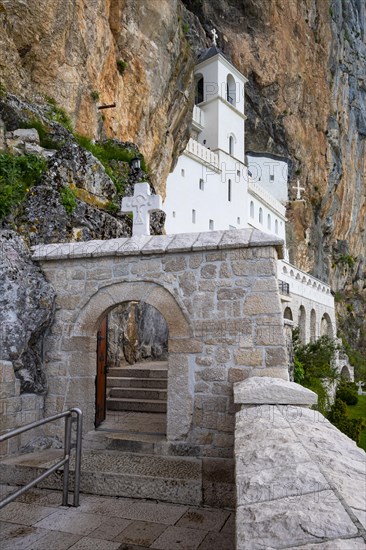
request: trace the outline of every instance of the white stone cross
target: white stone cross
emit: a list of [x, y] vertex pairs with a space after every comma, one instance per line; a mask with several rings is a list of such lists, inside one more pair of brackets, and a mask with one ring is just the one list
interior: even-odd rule
[[213, 45], [216, 46], [217, 46], [217, 42], [218, 36], [216, 29], [212, 29], [211, 32], [213, 39]]
[[357, 384], [358, 386], [358, 395], [362, 395], [363, 391], [362, 390], [362, 383], [360, 380]]
[[146, 182], [134, 184], [134, 195], [131, 197], [125, 197], [122, 199], [121, 212], [128, 213], [132, 212], [133, 216], [133, 225], [132, 236], [150, 235], [150, 213], [162, 209], [162, 198], [158, 195], [151, 195], [150, 190], [150, 185]]
[[305, 188], [300, 187], [300, 182], [301, 181], [297, 180], [297, 186], [293, 186], [293, 189], [297, 189], [296, 200], [302, 200], [301, 195], [301, 191], [305, 191]]

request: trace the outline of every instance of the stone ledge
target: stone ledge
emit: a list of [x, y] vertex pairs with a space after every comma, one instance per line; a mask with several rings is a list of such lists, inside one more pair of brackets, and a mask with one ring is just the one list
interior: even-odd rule
[[234, 384], [234, 403], [246, 405], [261, 405], [266, 404], [289, 405], [309, 406], [317, 403], [317, 395], [312, 391], [298, 384], [284, 380], [279, 378], [263, 377], [254, 376], [250, 378]]
[[172, 253], [193, 251], [218, 250], [241, 248], [265, 247], [272, 246], [276, 248], [279, 259], [283, 258], [283, 247], [284, 241], [276, 236], [267, 234], [255, 229], [247, 229], [205, 232], [201, 233], [187, 233], [165, 236], [147, 236], [113, 239], [104, 241], [100, 240], [70, 243], [60, 243], [45, 245], [39, 245], [32, 247], [32, 258], [39, 261], [110, 256], [123, 256], [146, 255], [161, 253]]

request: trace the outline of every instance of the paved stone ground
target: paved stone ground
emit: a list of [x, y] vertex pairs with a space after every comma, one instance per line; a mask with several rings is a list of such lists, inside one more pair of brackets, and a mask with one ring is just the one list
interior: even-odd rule
[[[136, 550], [149, 548], [157, 550], [235, 550], [234, 538], [235, 522], [233, 513], [226, 510], [192, 507], [144, 500], [80, 495], [80, 508], [64, 507], [60, 505], [62, 496], [60, 492], [48, 490], [32, 489], [0, 511], [1, 550]], [[1, 497], [14, 491], [15, 487], [0, 486]]]

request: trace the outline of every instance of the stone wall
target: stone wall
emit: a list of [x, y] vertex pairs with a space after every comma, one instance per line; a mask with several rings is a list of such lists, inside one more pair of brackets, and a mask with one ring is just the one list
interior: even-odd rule
[[260, 550], [265, 548], [313, 550], [317, 549], [360, 550], [365, 548], [366, 534], [366, 507], [365, 452], [336, 428], [317, 411], [307, 408], [316, 403], [317, 397], [313, 392], [294, 383], [276, 379], [254, 377], [237, 384], [234, 389], [235, 401], [242, 409], [236, 413], [235, 446], [237, 507], [236, 512], [236, 550]]
[[[43, 418], [44, 395], [39, 395], [32, 393], [21, 393], [21, 381], [16, 377], [12, 362], [0, 360], [0, 433], [34, 422]], [[26, 446], [30, 441], [34, 441], [43, 435], [42, 429], [40, 428], [25, 433], [8, 440], [0, 444], [0, 457], [17, 452]]]
[[233, 382], [255, 375], [288, 378], [286, 345], [284, 339], [281, 306], [276, 275], [277, 252], [282, 253], [282, 240], [255, 230], [245, 230], [133, 238], [34, 247], [34, 259], [38, 259], [47, 279], [52, 283], [57, 293], [55, 321], [45, 344], [46, 370], [49, 390], [46, 400], [46, 414], [51, 415], [73, 406], [81, 407], [85, 415], [85, 431], [93, 429], [95, 411], [96, 336], [100, 320], [118, 304], [128, 301], [142, 301], [155, 307], [165, 317], [169, 332], [168, 404], [166, 454], [186, 454], [207, 457], [232, 457], [234, 421]]

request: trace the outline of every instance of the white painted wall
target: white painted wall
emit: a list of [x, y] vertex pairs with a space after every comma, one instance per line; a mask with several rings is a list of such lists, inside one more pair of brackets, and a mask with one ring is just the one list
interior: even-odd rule
[[[288, 163], [280, 158], [276, 159], [264, 154], [261, 156], [247, 154], [248, 169], [251, 174], [251, 178], [258, 183], [274, 197], [284, 205], [288, 200]], [[274, 178], [272, 182], [271, 176]]]

